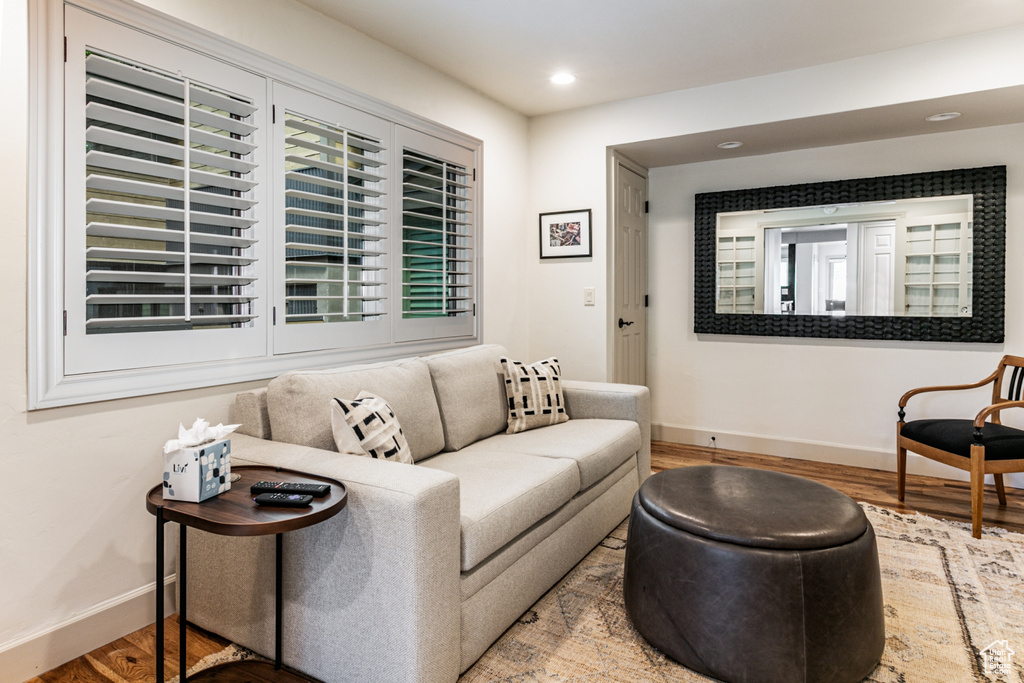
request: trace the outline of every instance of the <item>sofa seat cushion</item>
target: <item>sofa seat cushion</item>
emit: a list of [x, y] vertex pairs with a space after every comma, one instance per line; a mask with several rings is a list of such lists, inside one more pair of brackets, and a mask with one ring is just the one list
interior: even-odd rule
[[459, 479], [461, 519], [461, 571], [468, 571], [542, 519], [569, 501], [579, 489], [578, 469], [573, 460], [530, 455], [521, 453], [463, 449], [455, 452], [445, 452], [420, 462], [418, 466], [433, 468], [456, 475]]
[[574, 460], [578, 466], [580, 477], [580, 490], [586, 489], [603, 478], [635, 454], [641, 447], [640, 431], [636, 422], [629, 420], [601, 419], [575, 419], [565, 422], [511, 435], [500, 434], [478, 442], [464, 449], [469, 452], [481, 451], [492, 452], [512, 452], [544, 457]]
[[351, 366], [334, 369], [289, 372], [272, 380], [267, 387], [267, 407], [274, 440], [328, 450], [337, 450], [332, 427], [331, 415], [333, 398], [355, 399], [361, 391], [367, 391], [385, 400], [401, 425], [415, 461], [434, 454], [444, 447], [444, 434], [428, 367], [423, 359], [414, 358], [372, 365]]

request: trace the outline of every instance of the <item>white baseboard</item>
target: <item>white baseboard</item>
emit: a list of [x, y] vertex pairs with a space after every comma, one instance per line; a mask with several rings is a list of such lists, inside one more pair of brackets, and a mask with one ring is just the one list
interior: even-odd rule
[[[785, 439], [740, 433], [707, 430], [659, 424], [652, 424], [652, 439], [676, 443], [700, 446], [708, 446], [713, 435], [718, 448], [828, 463], [854, 466], [892, 472], [896, 471], [895, 447], [892, 452], [852, 447], [822, 442]], [[908, 473], [969, 482], [969, 473], [908, 452], [907, 467]], [[1019, 475], [1004, 475], [1006, 485], [1024, 488], [1024, 479]]]
[[[0, 645], [0, 681], [20, 682], [33, 678], [154, 622], [156, 613], [154, 594], [155, 582], [136, 590], [101, 603], [85, 612], [46, 629]], [[175, 596], [175, 576], [165, 577], [164, 592], [165, 615], [176, 613]]]

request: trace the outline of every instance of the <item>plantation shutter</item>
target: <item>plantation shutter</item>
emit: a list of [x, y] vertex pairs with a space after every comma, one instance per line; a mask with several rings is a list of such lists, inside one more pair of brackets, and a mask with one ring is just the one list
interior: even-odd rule
[[477, 297], [475, 192], [473, 152], [457, 145], [405, 129], [400, 129], [402, 162], [401, 271], [402, 278], [401, 321], [398, 326], [400, 340], [438, 338], [474, 334]]
[[246, 119], [255, 111], [253, 105], [197, 84], [93, 53], [86, 58], [87, 224], [87, 332], [133, 332], [170, 326], [184, 328], [243, 323], [251, 320], [253, 292], [245, 287], [255, 278], [241, 270], [253, 262], [253, 218], [241, 215], [256, 202], [243, 196], [255, 186], [251, 178], [254, 163], [246, 160], [256, 145], [248, 141], [255, 129]]
[[389, 342], [388, 299], [387, 158], [391, 126], [388, 122], [313, 94], [275, 84], [274, 101], [278, 119], [275, 126], [276, 156], [281, 162], [278, 167], [277, 196], [283, 196], [276, 224], [279, 280], [284, 288], [276, 298], [275, 349], [290, 352]]
[[[103, 49], [85, 45], [69, 60], [68, 79], [81, 78], [78, 98], [67, 97], [68, 138], [81, 141], [85, 154], [65, 169], [68, 189], [66, 240], [68, 262], [76, 264], [67, 278], [68, 338], [76, 344], [65, 353], [70, 371], [92, 371], [116, 367], [130, 357], [134, 367], [177, 363], [173, 347], [181, 347], [181, 335], [220, 333], [194, 343], [205, 350], [186, 355], [183, 360], [237, 356], [265, 349], [265, 341], [243, 331], [252, 329], [258, 314], [258, 202], [255, 194], [260, 175], [260, 78], [130, 31], [121, 42], [117, 30]], [[145, 55], [145, 61], [121, 55], [112, 44]], [[238, 94], [237, 87], [248, 86], [249, 95]]]

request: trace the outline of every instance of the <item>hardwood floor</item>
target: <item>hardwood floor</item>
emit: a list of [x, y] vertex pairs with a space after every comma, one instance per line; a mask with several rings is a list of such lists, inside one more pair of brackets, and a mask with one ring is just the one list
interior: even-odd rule
[[[155, 624], [152, 624], [30, 680], [25, 683], [55, 683], [59, 682], [90, 683], [153, 683], [155, 671]], [[216, 635], [190, 625], [186, 645], [187, 665], [191, 667], [202, 658], [220, 651], [231, 643]], [[165, 620], [165, 674], [168, 679], [178, 675], [178, 622], [175, 614]]]
[[[845, 493], [856, 500], [905, 512], [919, 512], [938, 518], [970, 522], [969, 487], [967, 483], [908, 474], [906, 500], [902, 505], [896, 499], [896, 474], [890, 472], [732, 451], [654, 441], [652, 445], [652, 467], [653, 471], [702, 464], [740, 465], [785, 472], [821, 482]], [[32, 683], [140, 683], [153, 681], [155, 646], [155, 625], [150, 625], [27, 682]], [[1008, 505], [1003, 509], [997, 504], [994, 487], [987, 487], [984, 514], [984, 524], [1024, 533], [1024, 490], [1007, 488]], [[226, 639], [190, 626], [187, 652], [190, 666], [203, 657], [221, 650], [229, 644]], [[172, 616], [166, 620], [165, 631], [167, 635], [165, 672], [169, 678], [177, 675], [177, 618]]]

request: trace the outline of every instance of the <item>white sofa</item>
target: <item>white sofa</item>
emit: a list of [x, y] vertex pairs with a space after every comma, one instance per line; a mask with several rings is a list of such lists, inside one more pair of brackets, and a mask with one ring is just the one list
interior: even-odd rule
[[[283, 663], [325, 681], [453, 682], [521, 615], [628, 515], [632, 496], [650, 472], [649, 392], [645, 387], [562, 380], [569, 421], [512, 435], [505, 434], [507, 407], [499, 357], [507, 352], [499, 346], [489, 345], [374, 365], [289, 373], [272, 380], [267, 388], [237, 395], [232, 420], [243, 425], [232, 440], [233, 463], [275, 465], [343, 480], [348, 489], [348, 505], [341, 513], [320, 525], [284, 535]], [[270, 657], [274, 648], [274, 537], [228, 538], [191, 530], [188, 537], [189, 621]], [[402, 426], [416, 463], [411, 465], [337, 453], [331, 431], [330, 400], [335, 397], [354, 398], [363, 388], [387, 399]]]

